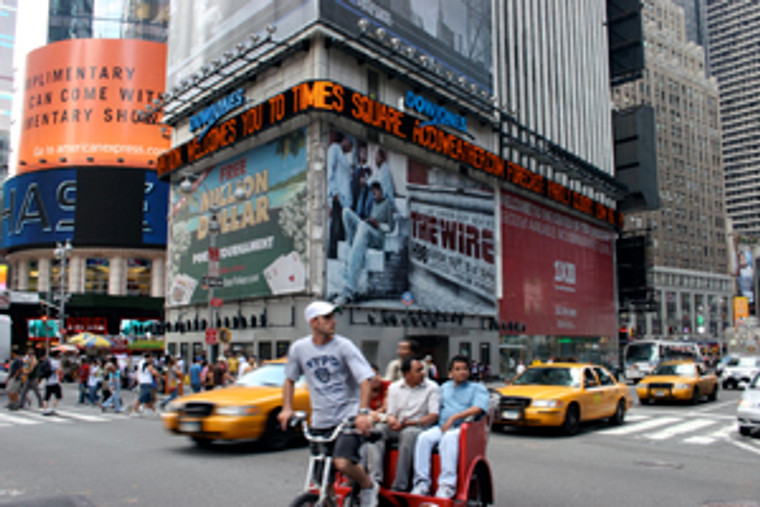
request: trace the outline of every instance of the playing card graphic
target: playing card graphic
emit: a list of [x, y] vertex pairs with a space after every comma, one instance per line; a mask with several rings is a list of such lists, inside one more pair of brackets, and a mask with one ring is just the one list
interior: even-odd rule
[[277, 259], [264, 270], [264, 276], [273, 295], [303, 291], [305, 288], [305, 267], [297, 253], [294, 251], [286, 255], [281, 256]]

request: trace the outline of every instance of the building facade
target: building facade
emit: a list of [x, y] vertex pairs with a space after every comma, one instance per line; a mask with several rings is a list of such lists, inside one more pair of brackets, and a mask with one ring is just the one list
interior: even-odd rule
[[760, 201], [758, 169], [760, 165], [760, 153], [757, 148], [760, 135], [760, 117], [758, 113], [759, 102], [756, 91], [760, 85], [760, 67], [757, 62], [755, 47], [760, 39], [760, 6], [757, 2], [747, 1], [726, 2], [708, 1], [707, 8], [709, 43], [709, 63], [712, 73], [717, 80], [720, 92], [720, 112], [723, 129], [722, 147], [725, 171], [726, 203], [728, 216], [732, 219], [734, 231], [738, 235], [756, 237], [760, 234], [760, 215], [758, 211]]
[[[609, 97], [606, 58], [592, 51], [603, 42], [604, 2], [592, 2], [569, 23], [546, 25], [549, 11], [564, 12], [565, 2], [557, 1], [538, 7], [497, 3], [495, 13], [489, 1], [447, 2], [374, 4], [315, 0], [285, 6], [231, 1], [209, 7], [200, 2], [173, 3], [168, 70], [170, 93], [163, 106], [165, 121], [173, 127], [172, 150], [159, 157], [158, 173], [171, 183], [167, 269], [167, 346], [171, 352], [198, 355], [223, 336], [229, 351], [245, 350], [266, 359], [283, 355], [292, 341], [310, 332], [302, 311], [315, 297], [345, 302], [338, 331], [354, 339], [370, 360], [382, 365], [392, 358], [399, 338], [411, 337], [442, 366], [456, 352], [488, 366], [493, 374], [508, 374], [518, 361], [567, 355], [598, 361], [615, 346], [614, 229], [621, 224], [613, 206], [620, 189], [612, 176], [610, 111], [598, 97]], [[222, 39], [211, 26], [224, 27]]]
[[117, 336], [131, 320], [162, 322], [168, 186], [156, 177], [156, 156], [169, 147], [168, 132], [158, 124], [158, 115], [139, 116], [140, 109], [165, 91], [166, 37], [169, 9], [167, 0], [88, 2], [28, 2], [18, 7], [18, 23], [28, 28], [14, 55], [18, 93], [14, 98], [13, 153], [10, 177], [3, 186], [3, 250], [11, 271], [10, 295], [14, 345], [23, 346], [29, 341], [48, 341], [68, 332], [88, 331]]
[[626, 217], [625, 230], [648, 235], [650, 247], [648, 285], [653, 290], [656, 307], [645, 310], [630, 309], [621, 323], [639, 337], [663, 337], [723, 340], [725, 328], [731, 323], [730, 308], [733, 282], [728, 275], [728, 252], [726, 215], [721, 150], [720, 104], [717, 83], [706, 76], [704, 48], [687, 39], [684, 11], [671, 0], [645, 2], [643, 12], [646, 47], [646, 68], [642, 79], [614, 88], [613, 95], [614, 104], [621, 110], [642, 104], [654, 107], [656, 118], [657, 169], [661, 208], [655, 211], [632, 213]]

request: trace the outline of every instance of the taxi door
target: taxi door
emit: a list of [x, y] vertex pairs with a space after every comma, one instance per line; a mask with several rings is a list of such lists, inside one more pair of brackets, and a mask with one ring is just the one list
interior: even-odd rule
[[588, 367], [583, 367], [583, 388], [582, 388], [579, 402], [581, 407], [581, 419], [585, 421], [598, 418], [600, 413], [604, 393], [604, 389], [597, 376], [592, 369]]
[[600, 390], [601, 394], [599, 407], [598, 418], [613, 416], [616, 412], [618, 399], [620, 398], [618, 386], [613, 376], [606, 370], [598, 366], [594, 366], [594, 370], [600, 382]]

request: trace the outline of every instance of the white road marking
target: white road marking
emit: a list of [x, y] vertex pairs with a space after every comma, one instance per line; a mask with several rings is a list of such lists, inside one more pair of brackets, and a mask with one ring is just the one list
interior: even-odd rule
[[685, 439], [683, 443], [703, 445], [710, 444], [718, 440], [727, 438], [731, 434], [737, 431], [735, 423], [724, 427], [710, 434], [702, 436], [696, 436]]
[[110, 420], [109, 418], [100, 416], [81, 414], [75, 412], [67, 411], [63, 411], [57, 410], [57, 413], [63, 417], [67, 417], [84, 421], [89, 422], [105, 422]]
[[621, 435], [639, 432], [674, 423], [679, 422], [683, 419], [670, 417], [663, 417], [661, 418], [650, 419], [634, 424], [627, 424], [611, 429], [606, 429], [599, 432], [606, 435]]
[[30, 425], [39, 424], [39, 422], [32, 420], [28, 419], [25, 417], [13, 416], [6, 414], [0, 413], [0, 421], [10, 422], [11, 423], [23, 425]]
[[653, 440], [664, 440], [672, 437], [678, 434], [691, 432], [716, 423], [714, 420], [706, 419], [695, 419], [697, 420], [687, 421], [651, 434], [645, 435], [646, 438]]
[[35, 412], [29, 411], [24, 414], [33, 418], [40, 422], [68, 423], [72, 422], [71, 420], [55, 416], [56, 415], [44, 415], [40, 412]]

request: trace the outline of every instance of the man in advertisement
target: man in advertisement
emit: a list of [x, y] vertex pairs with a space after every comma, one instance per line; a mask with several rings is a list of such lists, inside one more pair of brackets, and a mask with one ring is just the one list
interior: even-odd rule
[[342, 294], [336, 299], [336, 303], [340, 305], [356, 300], [357, 294], [356, 288], [360, 270], [363, 265], [368, 248], [382, 248], [386, 232], [392, 231], [393, 221], [393, 208], [391, 203], [383, 194], [383, 189], [380, 181], [374, 181], [371, 185], [373, 197], [373, 205], [369, 217], [363, 221], [351, 208], [344, 208], [343, 213], [343, 221], [350, 248], [347, 265], [344, 274], [344, 284]]
[[329, 245], [328, 250], [328, 258], [337, 258], [337, 243], [345, 238], [345, 232], [341, 216], [344, 209], [350, 209], [352, 204], [351, 185], [351, 164], [350, 155], [353, 149], [353, 141], [348, 137], [340, 133], [334, 133], [334, 141], [328, 149], [327, 156], [327, 188], [330, 210]]

